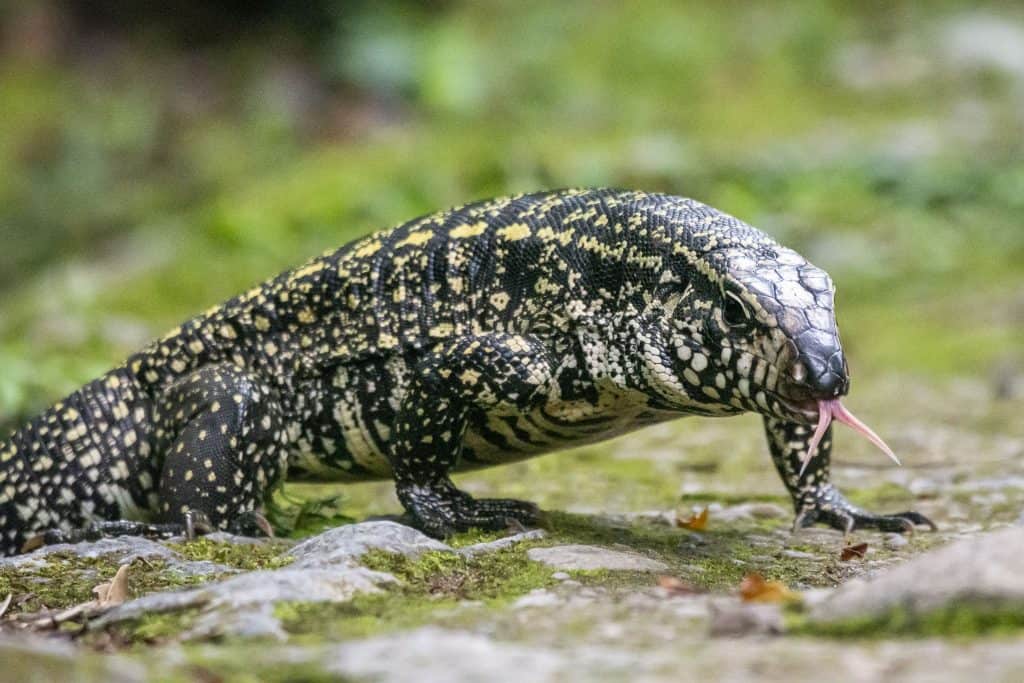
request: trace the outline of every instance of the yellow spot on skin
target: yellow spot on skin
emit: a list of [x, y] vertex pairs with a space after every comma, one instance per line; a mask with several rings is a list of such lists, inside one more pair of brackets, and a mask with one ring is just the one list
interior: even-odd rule
[[490, 302], [493, 307], [502, 312], [507, 306], [510, 299], [507, 293], [503, 292], [497, 292], [489, 297]]
[[173, 371], [177, 373], [182, 373], [187, 369], [187, 365], [183, 360], [179, 359], [175, 359], [171, 365]]
[[508, 226], [497, 231], [497, 234], [510, 241], [515, 241], [523, 239], [529, 236], [531, 232], [528, 226], [523, 223], [517, 223]]
[[[112, 376], [108, 378], [106, 383], [109, 388], [114, 389], [118, 389], [120, 386], [120, 379], [116, 376]], [[134, 367], [133, 365], [133, 370], [138, 371]]]
[[209, 482], [213, 482], [216, 481], [216, 476], [215, 472], [211, 471], [208, 475], [207, 478]]
[[297, 315], [299, 322], [303, 324], [313, 324], [316, 320], [316, 316], [310, 309], [306, 308], [300, 311]]
[[471, 385], [475, 385], [479, 379], [480, 373], [473, 370], [467, 369], [461, 374], [459, 378], [463, 383]]
[[488, 227], [487, 223], [481, 221], [473, 224], [463, 225], [455, 228], [449, 233], [450, 237], [458, 239], [463, 238], [467, 238], [477, 236], [483, 233]]
[[185, 481], [190, 481], [193, 477], [194, 475], [192, 469], [188, 470], [184, 473], [184, 477]]
[[318, 272], [322, 270], [326, 267], [326, 263], [322, 261], [318, 261], [301, 268], [292, 274], [289, 279], [294, 280], [300, 279]]
[[450, 335], [454, 332], [454, 326], [449, 323], [441, 323], [429, 329], [429, 335], [432, 337], [446, 337]]
[[237, 335], [234, 329], [231, 325], [225, 324], [219, 328], [219, 334], [223, 337], [229, 339], [235, 339]]
[[253, 322], [256, 329], [262, 332], [267, 332], [270, 328], [270, 324], [269, 320], [265, 317], [261, 316], [256, 316]]
[[367, 257], [377, 252], [382, 246], [381, 242], [377, 239], [374, 239], [359, 247], [353, 254], [357, 257]]
[[202, 342], [198, 340], [192, 340], [188, 346], [189, 350], [194, 354], [200, 354], [204, 350], [204, 346]]
[[421, 245], [429, 241], [433, 235], [433, 232], [429, 230], [421, 230], [410, 233], [404, 240], [397, 243], [398, 247], [409, 245]]
[[277, 354], [279, 350], [276, 344], [272, 342], [267, 342], [264, 346], [265, 353], [269, 356], [273, 356]]

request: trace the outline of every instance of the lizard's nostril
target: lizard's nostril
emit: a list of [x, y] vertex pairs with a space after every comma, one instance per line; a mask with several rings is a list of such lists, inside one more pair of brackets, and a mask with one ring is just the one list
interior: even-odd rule
[[798, 362], [791, 367], [791, 376], [794, 382], [801, 384], [806, 380], [807, 374], [806, 366], [802, 363]]

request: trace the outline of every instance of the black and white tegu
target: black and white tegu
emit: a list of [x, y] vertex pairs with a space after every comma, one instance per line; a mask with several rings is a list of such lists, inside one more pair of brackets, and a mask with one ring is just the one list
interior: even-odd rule
[[351, 481], [391, 478], [410, 521], [430, 535], [537, 523], [538, 509], [528, 502], [474, 498], [454, 487], [451, 472], [505, 463], [594, 441], [681, 416], [729, 416], [751, 411], [762, 415], [771, 457], [793, 501], [799, 527], [819, 522], [844, 530], [866, 527], [900, 532], [930, 521], [916, 512], [876, 515], [851, 505], [830, 482], [831, 420], [862, 426], [838, 403], [850, 385], [833, 309], [833, 285], [826, 273], [748, 224], [691, 199], [634, 191], [587, 189], [547, 192], [483, 201], [428, 216], [364, 237], [254, 288], [188, 321], [32, 420], [0, 444], [0, 551], [10, 555], [39, 533], [54, 541], [91, 535], [177, 529], [197, 518], [219, 529], [250, 532], [260, 526], [259, 508], [282, 480]]

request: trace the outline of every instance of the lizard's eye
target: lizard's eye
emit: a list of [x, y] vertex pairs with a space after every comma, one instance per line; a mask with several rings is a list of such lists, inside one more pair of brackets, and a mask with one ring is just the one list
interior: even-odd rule
[[723, 320], [730, 330], [741, 331], [745, 331], [749, 329], [752, 322], [746, 307], [740, 298], [731, 292], [727, 292], [724, 305], [723, 316]]

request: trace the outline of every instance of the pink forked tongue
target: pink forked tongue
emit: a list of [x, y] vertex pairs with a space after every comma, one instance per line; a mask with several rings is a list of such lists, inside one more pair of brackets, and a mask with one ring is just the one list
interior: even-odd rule
[[818, 401], [819, 417], [816, 429], [808, 445], [808, 449], [803, 459], [799, 475], [802, 476], [808, 464], [815, 454], [826, 431], [833, 419], [845, 424], [865, 437], [880, 449], [898, 465], [901, 464], [898, 458], [883, 440], [872, 430], [844, 407], [838, 399]]

